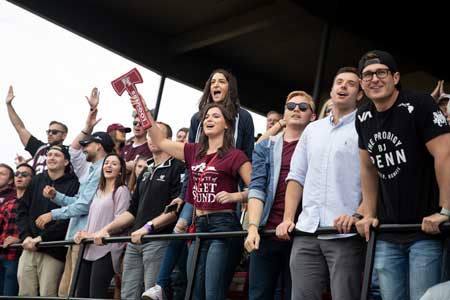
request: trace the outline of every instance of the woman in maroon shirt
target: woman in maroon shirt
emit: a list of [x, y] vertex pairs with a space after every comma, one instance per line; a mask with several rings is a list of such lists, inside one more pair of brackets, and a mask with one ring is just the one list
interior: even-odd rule
[[[235, 212], [236, 202], [245, 202], [247, 198], [247, 191], [239, 192], [238, 187], [239, 177], [247, 186], [250, 180], [251, 165], [246, 155], [241, 150], [234, 148], [233, 131], [233, 119], [221, 105], [212, 103], [205, 106], [201, 113], [203, 130], [198, 143], [194, 144], [190, 143], [186, 144], [178, 143], [164, 138], [162, 131], [156, 126], [152, 126], [148, 132], [153, 142], [164, 151], [178, 159], [185, 161], [191, 177], [185, 201], [193, 204], [195, 208], [195, 223], [197, 232], [221, 232], [241, 230], [241, 226]], [[202, 241], [196, 269], [193, 297], [195, 299], [225, 299], [225, 295], [234, 270], [236, 266], [231, 263], [234, 251], [240, 251], [242, 247], [240, 240], [224, 239], [211, 239]], [[191, 268], [191, 261], [195, 242], [191, 245], [188, 261], [188, 269]], [[152, 124], [156, 124], [152, 118]]]

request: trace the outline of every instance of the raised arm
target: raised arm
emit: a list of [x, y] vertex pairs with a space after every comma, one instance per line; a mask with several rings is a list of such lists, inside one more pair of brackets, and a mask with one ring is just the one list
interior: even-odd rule
[[257, 140], [256, 144], [258, 144], [265, 140], [266, 139], [271, 136], [275, 136], [276, 135], [286, 127], [286, 121], [283, 119], [281, 119], [276, 123], [269, 129]]
[[[152, 125], [147, 131], [151, 139], [152, 143], [156, 144], [161, 150], [180, 160], [184, 160], [184, 143], [177, 142], [167, 139], [163, 131], [159, 127], [156, 122], [153, 118], [151, 114], [147, 111], [147, 115]], [[132, 105], [136, 104], [138, 100], [138, 96], [132, 96], [131, 101]], [[145, 100], [142, 98], [143, 102]]]
[[96, 87], [93, 88], [89, 97], [86, 96], [90, 108], [84, 127], [72, 142], [70, 147], [77, 150], [81, 149], [80, 141], [84, 139], [92, 133], [93, 129], [102, 119], [97, 119], [97, 114], [98, 110], [97, 108], [99, 101], [99, 97], [100, 93]]
[[24, 124], [23, 122], [18, 115], [12, 105], [12, 100], [15, 98], [13, 88], [14, 87], [10, 86], [6, 97], [6, 104], [9, 118], [11, 122], [18, 134], [23, 146], [26, 146], [31, 136], [31, 133], [26, 129]]

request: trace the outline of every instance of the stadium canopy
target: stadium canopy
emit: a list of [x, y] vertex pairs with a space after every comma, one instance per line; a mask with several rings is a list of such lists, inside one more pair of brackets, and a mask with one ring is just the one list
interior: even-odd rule
[[102, 46], [145, 66], [162, 75], [201, 89], [212, 69], [219, 67], [230, 69], [238, 78], [241, 103], [256, 112], [264, 113], [272, 109], [280, 110], [287, 94], [292, 90], [304, 90], [312, 94], [317, 102], [326, 99], [334, 74], [340, 66], [356, 66], [361, 55], [370, 49], [382, 49], [390, 52], [396, 57], [402, 76], [403, 85], [430, 92], [434, 88], [437, 79], [449, 79], [448, 62], [449, 52], [446, 45], [448, 14], [440, 2], [423, 2], [411, 3], [380, 0], [376, 1], [272, 0], [118, 0], [11, 0], [9, 1]]

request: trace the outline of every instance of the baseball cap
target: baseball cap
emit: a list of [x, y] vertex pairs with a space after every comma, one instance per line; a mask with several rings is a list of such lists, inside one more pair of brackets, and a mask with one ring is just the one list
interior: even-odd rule
[[114, 144], [112, 138], [105, 132], [96, 132], [84, 140], [80, 141], [80, 145], [85, 146], [93, 142], [95, 142], [101, 144], [106, 152], [111, 152], [114, 146]]
[[374, 64], [383, 64], [389, 67], [390, 70], [394, 73], [398, 71], [396, 62], [391, 54], [387, 52], [379, 50], [373, 50], [364, 54], [361, 58], [358, 65], [358, 70], [360, 74], [361, 74], [364, 68], [369, 65]]
[[[371, 50], [363, 55], [360, 60], [358, 64], [358, 71], [361, 76], [364, 68], [372, 64], [384, 64], [389, 68], [392, 73], [398, 72], [397, 64], [395, 60], [391, 54], [385, 51], [379, 50]], [[401, 89], [401, 85], [400, 80], [395, 87], [399, 90]]]
[[63, 145], [53, 145], [48, 148], [47, 151], [48, 153], [51, 150], [56, 150], [62, 152], [65, 158], [66, 159], [70, 161], [70, 155], [68, 149], [68, 147]]
[[109, 133], [114, 130], [119, 130], [123, 131], [127, 133], [131, 132], [131, 128], [127, 127], [124, 127], [122, 124], [118, 123], [113, 123], [107, 127], [107, 133]]

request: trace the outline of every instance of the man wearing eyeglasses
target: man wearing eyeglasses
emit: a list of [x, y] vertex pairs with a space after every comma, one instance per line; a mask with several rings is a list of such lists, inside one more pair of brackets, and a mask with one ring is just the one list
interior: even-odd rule
[[[66, 125], [57, 121], [50, 122], [48, 131], [46, 131], [47, 135], [47, 143], [45, 143], [35, 137], [26, 129], [24, 124], [16, 112], [12, 105], [12, 100], [15, 98], [13, 89], [10, 85], [6, 99], [7, 110], [11, 122], [18, 134], [22, 143], [27, 151], [30, 153], [33, 158], [33, 167], [38, 175], [39, 174], [46, 170], [46, 154], [49, 147], [53, 145], [62, 145], [67, 135], [68, 129]], [[20, 163], [25, 161], [19, 161]]]
[[[330, 283], [332, 299], [360, 300], [363, 264], [363, 241], [355, 234], [348, 234], [351, 227], [357, 220], [361, 198], [361, 188], [359, 172], [358, 149], [357, 143], [358, 139], [354, 124], [357, 103], [363, 96], [359, 83], [358, 73], [355, 68], [346, 67], [339, 69], [334, 79], [330, 94], [333, 104], [331, 115], [308, 125], [303, 133], [292, 157], [290, 170], [286, 179], [287, 183], [283, 221], [276, 229], [277, 237], [290, 241], [289, 233], [294, 229], [313, 234], [319, 227], [334, 226], [341, 233], [315, 236], [298, 236], [294, 238], [290, 259], [290, 268], [293, 284], [292, 291], [292, 299], [317, 300], [322, 299], [322, 292]], [[294, 221], [295, 213], [301, 200], [302, 210], [296, 225]]]
[[423, 94], [401, 89], [400, 77], [395, 60], [388, 52], [373, 50], [363, 55], [359, 62], [360, 82], [365, 93], [371, 101], [358, 110], [356, 122], [356, 127], [359, 137], [360, 159], [364, 214], [364, 218], [356, 224], [359, 232], [368, 239], [370, 227], [380, 224], [422, 224], [422, 232], [398, 233], [379, 233], [376, 245], [374, 267], [379, 276], [381, 295], [383, 299], [405, 299], [418, 300], [429, 287], [439, 282], [441, 271], [442, 242], [438, 225], [449, 220], [450, 210], [450, 128], [445, 117], [429, 94]]
[[249, 187], [249, 201], [248, 205], [249, 221], [248, 234], [244, 245], [250, 254], [250, 268], [249, 299], [274, 299], [278, 278], [282, 276], [285, 294], [290, 293], [291, 280], [289, 273], [289, 260], [292, 243], [271, 237], [261, 239], [257, 229], [275, 229], [282, 221], [284, 208], [286, 184], [285, 180], [290, 168], [292, 155], [300, 137], [306, 126], [315, 119], [314, 109], [315, 105], [311, 96], [304, 91], [294, 91], [289, 94], [286, 101], [284, 113], [284, 120], [287, 128], [275, 136], [269, 137], [255, 145], [252, 158], [252, 178]]
[[125, 160], [127, 169], [127, 173], [133, 171], [134, 167], [135, 159], [138, 157], [144, 157], [151, 158], [152, 154], [148, 146], [147, 139], [147, 131], [142, 128], [139, 118], [135, 114], [133, 124], [133, 129], [134, 137], [131, 143], [125, 145], [120, 152], [121, 157]]

